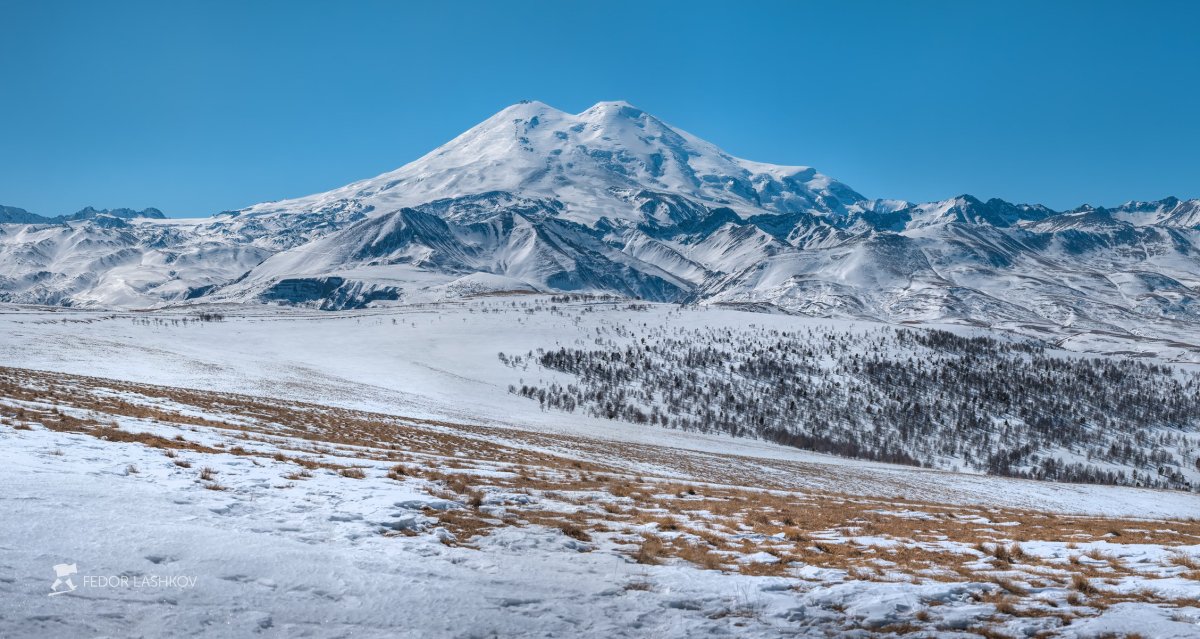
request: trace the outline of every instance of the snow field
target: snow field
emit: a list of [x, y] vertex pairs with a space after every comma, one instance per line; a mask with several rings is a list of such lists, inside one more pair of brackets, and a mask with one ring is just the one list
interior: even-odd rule
[[[1200, 552], [1195, 521], [1073, 517], [1028, 511], [874, 499], [831, 492], [781, 490], [771, 472], [733, 486], [692, 456], [665, 449], [658, 459], [602, 441], [562, 438], [551, 453], [543, 435], [259, 398], [3, 368], [0, 405], [5, 513], [3, 601], [4, 636], [33, 636], [69, 632], [246, 636], [516, 636], [686, 636], [723, 631], [748, 636], [860, 631], [879, 635], [921, 629], [945, 636], [1024, 636], [1040, 632], [1081, 637], [1132, 631], [1131, 618], [1158, 636], [1192, 636], [1200, 610], [1193, 605]], [[80, 589], [48, 598], [53, 564], [78, 562], [81, 575], [195, 576], [196, 586], [184, 589]], [[653, 460], [631, 469], [605, 463], [620, 458]]]

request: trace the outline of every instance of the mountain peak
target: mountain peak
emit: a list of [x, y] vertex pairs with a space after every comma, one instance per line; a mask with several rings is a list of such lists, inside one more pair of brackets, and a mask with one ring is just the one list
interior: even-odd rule
[[511, 105], [496, 113], [491, 119], [502, 117], [506, 119], [526, 119], [536, 116], [550, 113], [561, 114], [565, 113], [543, 102], [534, 100], [521, 100], [521, 101]]
[[22, 208], [0, 205], [0, 223], [20, 223], [24, 224], [35, 223], [43, 223], [49, 221], [44, 217], [30, 212]]
[[499, 118], [506, 122], [515, 119], [526, 120], [536, 116], [553, 115], [590, 120], [600, 117], [622, 116], [636, 118], [649, 114], [634, 106], [629, 102], [621, 100], [598, 102], [578, 114], [570, 114], [538, 100], [523, 100], [504, 108], [487, 121]]
[[600, 101], [578, 115], [583, 116], [590, 114], [619, 114], [629, 116], [637, 117], [645, 114], [645, 112], [626, 101], [619, 100], [617, 101]]
[[669, 128], [651, 115], [624, 101], [601, 101], [576, 116], [583, 120], [603, 126], [622, 126], [622, 122], [631, 121], [638, 127], [644, 126], [646, 122], [653, 121], [660, 124], [665, 128]]
[[773, 212], [815, 211], [840, 214], [864, 200], [861, 195], [810, 168], [772, 165], [737, 159], [711, 143], [678, 129], [622, 100], [602, 101], [577, 114], [567, 113], [539, 101], [527, 100], [509, 106], [429, 153], [396, 170], [331, 191], [297, 199], [268, 203], [245, 210], [250, 214], [331, 210], [351, 203], [382, 213], [444, 199], [464, 198], [493, 193], [560, 204], [561, 217], [591, 227], [603, 217], [635, 226], [646, 221], [647, 209], [671, 219], [669, 198], [685, 197], [709, 207], [729, 207], [744, 216]]
[[93, 219], [99, 216], [108, 216], [123, 219], [147, 218], [156, 219], [164, 219], [165, 215], [157, 208], [149, 207], [140, 211], [128, 208], [104, 209], [97, 209], [92, 206], [86, 206], [72, 215], [62, 216], [58, 218], [67, 221], [75, 221]]
[[630, 103], [623, 100], [617, 100], [613, 101], [599, 101], [587, 110], [593, 110], [617, 108], [624, 108], [637, 109]]

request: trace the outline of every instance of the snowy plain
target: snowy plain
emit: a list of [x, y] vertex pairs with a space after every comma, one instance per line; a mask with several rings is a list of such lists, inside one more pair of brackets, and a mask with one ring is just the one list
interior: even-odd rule
[[[545, 368], [516, 371], [499, 363], [497, 353], [522, 354], [541, 348], [590, 344], [601, 330], [637, 325], [656, 326], [802, 329], [807, 326], [831, 326], [858, 333], [879, 326], [873, 323], [752, 313], [711, 307], [683, 308], [666, 304], [639, 305], [640, 312], [629, 312], [625, 303], [576, 305], [587, 312], [568, 315], [533, 310], [543, 296], [486, 297], [466, 301], [335, 313], [286, 308], [229, 305], [211, 309], [226, 314], [222, 322], [178, 322], [196, 311], [121, 313], [11, 306], [0, 318], [0, 361], [21, 367], [163, 385], [284, 398], [418, 418], [444, 419], [693, 451], [802, 462], [830, 467], [828, 475], [804, 478], [798, 486], [877, 494], [885, 488], [902, 497], [936, 496], [942, 501], [1051, 508], [1068, 513], [1200, 517], [1200, 500], [1185, 493], [1004, 480], [980, 475], [944, 473], [818, 454], [747, 439], [654, 428], [541, 409], [536, 402], [508, 393], [509, 384], [569, 379]], [[979, 333], [978, 329], [948, 326], [950, 330]]]
[[[392, 462], [350, 455], [350, 446], [324, 451], [323, 459], [363, 467], [365, 477], [353, 480], [326, 466], [293, 480], [296, 464], [273, 456], [309, 445], [301, 439], [243, 440], [210, 424], [188, 425], [113, 413], [110, 419], [124, 431], [157, 433], [223, 449], [165, 455], [160, 448], [45, 427], [2, 425], [0, 561], [0, 636], [408, 636], [417, 637], [566, 636], [619, 637], [897, 635], [977, 637], [985, 626], [1002, 635], [1197, 637], [1200, 608], [1122, 601], [1104, 607], [1069, 604], [1070, 588], [1036, 582], [1018, 561], [1000, 573], [1031, 582], [1024, 597], [1079, 614], [1065, 626], [1044, 615], [1004, 616], [996, 582], [982, 575], [955, 580], [870, 579], [814, 561], [783, 575], [699, 568], [681, 560], [638, 563], [619, 533], [593, 533], [586, 543], [550, 525], [499, 526], [461, 546], [439, 518], [444, 510], [468, 510], [465, 498], [444, 495], [444, 479], [384, 476]], [[653, 305], [596, 304], [572, 314], [531, 310], [529, 296], [500, 296], [451, 303], [330, 313], [256, 306], [207, 308], [225, 315], [219, 322], [186, 321], [196, 309], [140, 313], [7, 306], [0, 315], [0, 365], [14, 368], [336, 407], [479, 429], [486, 446], [518, 448], [604, 465], [614, 477], [658, 477], [698, 487], [734, 485], [857, 495], [881, 500], [871, 508], [900, 519], [929, 516], [910, 504], [887, 505], [902, 498], [967, 508], [989, 530], [1008, 533], [995, 508], [1113, 518], [1183, 520], [1200, 518], [1200, 499], [1189, 493], [1046, 483], [900, 467], [815, 454], [751, 440], [659, 429], [549, 411], [507, 391], [508, 384], [545, 379], [553, 372], [505, 367], [496, 353], [522, 354], [542, 347], [591, 343], [599, 329], [639, 323], [695, 327], [763, 325], [791, 329], [830, 320]], [[1195, 600], [1200, 588], [1170, 557], [1200, 557], [1200, 537], [1188, 544], [1138, 543], [1126, 537], [1021, 542], [1029, 563], [1047, 571], [1095, 560], [1100, 572], [1114, 561], [1138, 567], [1128, 574], [1095, 572], [1117, 591], [1156, 590], [1172, 602]], [[549, 491], [526, 493], [492, 486], [477, 509], [499, 519], [536, 501], [544, 509], [566, 511], [578, 505]], [[86, 585], [83, 576], [195, 576], [192, 588], [105, 588]], [[774, 538], [746, 529], [738, 562], [771, 562]], [[817, 530], [813, 543], [886, 548], [893, 540]], [[56, 564], [78, 562], [77, 590], [48, 598]], [[481, 478], [510, 474], [502, 462], [470, 460]], [[990, 561], [985, 553], [962, 541], [940, 541], [971, 560]], [[149, 400], [100, 381], [86, 392]], [[1, 412], [49, 409], [33, 400], [6, 400]], [[216, 411], [172, 407], [181, 414], [218, 419]], [[609, 495], [589, 506], [601, 517], [601, 505], [626, 503]], [[870, 324], [839, 322], [846, 331], [869, 330]], [[443, 459], [435, 472], [451, 473], [457, 464]], [[215, 480], [197, 480], [200, 467], [212, 469]], [[233, 445], [248, 447], [254, 455], [232, 453]], [[1145, 529], [1179, 527], [1156, 520]]]
[[[376, 479], [348, 481], [331, 472], [290, 484], [280, 481], [281, 464], [260, 464], [232, 455], [206, 459], [230, 490], [208, 490], [156, 451], [134, 444], [114, 444], [83, 436], [38, 431], [5, 433], [4, 512], [0, 631], [5, 637], [83, 636], [358, 637], [558, 637], [827, 636], [846, 617], [859, 625], [884, 627], [932, 605], [938, 610], [939, 636], [978, 636], [967, 632], [994, 611], [970, 595], [987, 591], [987, 583], [850, 581], [836, 571], [812, 571], [806, 580], [699, 570], [686, 564], [649, 566], [633, 563], [609, 544], [586, 548], [555, 530], [506, 529], [488, 536], [473, 548], [446, 546], [437, 535], [381, 536], [375, 531], [385, 519], [422, 517], [422, 506], [441, 507], [444, 501], [421, 490]], [[1075, 625], [1060, 636], [1094, 637], [1103, 632], [1138, 632], [1151, 637], [1196, 637], [1200, 608], [1177, 609], [1121, 604]], [[76, 578], [77, 590], [49, 598], [54, 564], [76, 562], [81, 575], [141, 579], [175, 577], [195, 579], [191, 587], [100, 587]], [[1189, 597], [1200, 593], [1200, 587], [1179, 578], [1162, 582]], [[1144, 555], [1146, 549], [1103, 544], [1102, 548]], [[1061, 545], [1048, 545], [1037, 552], [1067, 554]]]

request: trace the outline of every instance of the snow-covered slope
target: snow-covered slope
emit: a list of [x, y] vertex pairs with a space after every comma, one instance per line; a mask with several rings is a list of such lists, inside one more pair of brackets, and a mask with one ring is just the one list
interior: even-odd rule
[[249, 216], [317, 211], [343, 201], [356, 201], [380, 210], [393, 210], [447, 198], [453, 199], [496, 192], [558, 200], [565, 205], [559, 216], [592, 226], [602, 217], [668, 226], [681, 221], [676, 215], [683, 207], [671, 208], [669, 195], [682, 195], [700, 204], [779, 212], [810, 210], [839, 213], [858, 208], [866, 199], [848, 187], [807, 167], [787, 167], [751, 162], [732, 157], [711, 144], [673, 127], [625, 102], [601, 102], [577, 115], [565, 113], [540, 102], [523, 102], [503, 110], [420, 159], [391, 172], [321, 194], [253, 206], [240, 213]]
[[[353, 637], [589, 637], [1046, 636], [1083, 639], [1107, 636], [1195, 637], [1200, 503], [1189, 493], [1116, 487], [1054, 484], [843, 460], [752, 440], [551, 415], [489, 380], [517, 375], [490, 351], [549, 338], [581, 343], [598, 328], [614, 337], [631, 319], [620, 308], [569, 311], [579, 322], [564, 322], [554, 310], [525, 314], [524, 298], [498, 298], [438, 307], [322, 313], [235, 308], [225, 322], [192, 322], [184, 311], [148, 314], [50, 310], [0, 314], [2, 359], [39, 370], [0, 367], [0, 500], [3, 540], [37, 540], [5, 545], [0, 636]], [[823, 320], [654, 307], [660, 320], [737, 330], [760, 318], [780, 329]], [[450, 417], [468, 396], [472, 410], [497, 405], [503, 419]], [[386, 413], [349, 409], [359, 403], [388, 408]]]
[[1200, 226], [1200, 199], [1183, 200], [1173, 197], [1169, 197], [1162, 200], [1151, 202], [1142, 202], [1132, 201], [1115, 208], [1111, 213], [1117, 218], [1139, 225], [1160, 225], [1194, 229]]
[[135, 227], [116, 217], [100, 216], [83, 223], [36, 225], [0, 225], [0, 300], [72, 305], [143, 307], [161, 303], [165, 300], [184, 300], [210, 286], [234, 279], [270, 254], [254, 245], [209, 240], [183, 233], [170, 226]]
[[50, 219], [7, 207], [0, 218], [0, 300], [92, 306], [148, 307], [199, 301], [273, 302], [335, 309], [401, 301], [425, 301], [498, 291], [606, 292], [661, 301], [737, 304], [792, 313], [870, 318], [888, 321], [955, 322], [988, 325], [1091, 343], [1095, 337], [1195, 346], [1200, 259], [1200, 200], [1169, 199], [1060, 212], [1043, 207], [963, 196], [924, 204], [869, 199], [809, 167], [779, 166], [739, 159], [624, 102], [602, 102], [578, 114], [565, 113], [537, 101], [508, 107], [427, 155], [388, 173], [324, 193], [267, 203], [193, 220], [156, 219], [158, 211], [93, 211]]
[[[506, 211], [479, 223], [459, 224], [420, 211], [406, 208], [358, 224], [272, 256], [235, 283], [211, 294], [216, 299], [252, 299], [257, 295], [292, 302], [314, 302], [328, 308], [359, 304], [366, 300], [401, 300], [414, 283], [434, 284], [448, 282], [477, 272], [503, 276], [502, 289], [613, 291], [626, 295], [659, 299], [678, 299], [685, 294], [690, 284], [647, 262], [641, 261], [599, 240], [578, 224], [552, 217], [537, 217]], [[297, 290], [296, 282], [321, 284]]]

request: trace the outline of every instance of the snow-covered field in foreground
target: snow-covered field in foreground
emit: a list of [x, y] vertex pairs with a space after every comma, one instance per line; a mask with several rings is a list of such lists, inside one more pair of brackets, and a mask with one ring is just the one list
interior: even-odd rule
[[[1193, 494], [1038, 483], [919, 470], [831, 458], [744, 440], [652, 429], [539, 411], [536, 404], [505, 392], [513, 373], [494, 354], [586, 340], [591, 329], [549, 314], [510, 313], [504, 320], [470, 305], [341, 314], [258, 312], [211, 323], [174, 323], [181, 315], [22, 311], [0, 317], [0, 361], [12, 367], [3, 373], [0, 481], [0, 636], [514, 636], [769, 636], [922, 632], [944, 636], [1198, 636], [1200, 504]], [[602, 322], [745, 323], [746, 315], [716, 310], [683, 315], [657, 306], [648, 314], [606, 314]], [[54, 565], [76, 563], [73, 592], [50, 597]], [[195, 577], [193, 587], [143, 587], [150, 577]], [[812, 320], [754, 315], [752, 322], [790, 324]], [[127, 587], [102, 587], [109, 576], [125, 576]], [[378, 411], [387, 415], [321, 409], [320, 405]], [[70, 372], [138, 384], [74, 377]]]

